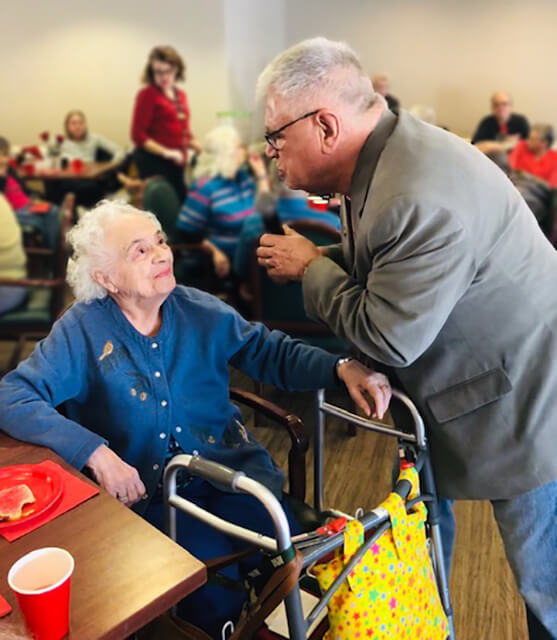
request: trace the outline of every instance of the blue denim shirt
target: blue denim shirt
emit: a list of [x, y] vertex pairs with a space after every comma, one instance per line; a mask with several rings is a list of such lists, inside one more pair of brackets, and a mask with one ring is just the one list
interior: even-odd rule
[[[177, 286], [162, 306], [162, 323], [158, 336], [148, 337], [137, 332], [110, 297], [87, 304], [78, 303], [71, 307], [53, 327], [48, 337], [38, 343], [31, 356], [0, 381], [0, 428], [13, 437], [50, 448], [79, 470], [99, 445], [105, 443], [129, 464], [136, 467], [151, 498], [161, 477], [171, 435], [185, 452], [193, 452], [243, 471], [262, 482], [278, 495], [282, 489], [284, 475], [274, 464], [267, 452], [242, 425], [239, 410], [229, 400], [229, 363], [255, 379], [286, 389], [301, 391], [336, 386], [335, 365], [338, 357], [290, 338], [277, 330], [270, 332], [262, 325], [246, 321], [233, 309], [212, 296], [191, 288]], [[135, 505], [138, 513], [145, 510], [148, 500]], [[64, 404], [65, 417], [55, 409]]]

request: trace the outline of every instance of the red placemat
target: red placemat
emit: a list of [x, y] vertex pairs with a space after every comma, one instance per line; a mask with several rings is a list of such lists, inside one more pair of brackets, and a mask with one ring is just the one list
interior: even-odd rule
[[8, 602], [0, 595], [0, 618], [4, 617], [12, 611], [12, 608]]
[[51, 461], [47, 460], [39, 464], [55, 471], [61, 476], [63, 484], [63, 491], [59, 502], [42, 516], [28, 523], [22, 523], [0, 533], [7, 540], [11, 542], [31, 532], [99, 493], [99, 489], [86, 483], [77, 477], [65, 470], [59, 465]]

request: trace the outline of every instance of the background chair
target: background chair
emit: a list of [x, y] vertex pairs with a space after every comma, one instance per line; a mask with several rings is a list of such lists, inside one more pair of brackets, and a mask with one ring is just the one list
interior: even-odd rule
[[72, 221], [75, 198], [71, 192], [65, 196], [59, 211], [59, 225], [56, 246], [51, 247], [38, 244], [35, 237], [31, 246], [26, 246], [25, 250], [28, 257], [28, 277], [17, 279], [0, 279], [0, 285], [24, 287], [29, 290], [27, 298], [21, 306], [0, 316], [0, 341], [16, 341], [8, 366], [8, 371], [16, 367], [20, 359], [27, 340], [43, 338], [48, 334], [54, 322], [64, 308], [66, 269], [67, 265], [66, 233]]
[[[290, 282], [283, 285], [275, 282], [268, 276], [266, 270], [258, 265], [255, 246], [254, 246], [251, 264], [250, 287], [253, 294], [252, 313], [254, 319], [263, 323], [270, 329], [281, 330], [314, 346], [318, 346], [334, 353], [346, 352], [348, 348], [346, 343], [333, 335], [327, 327], [309, 319], [305, 313], [301, 282]], [[298, 220], [289, 222], [289, 226], [319, 246], [339, 243], [341, 239], [340, 232], [328, 224], [312, 220]]]

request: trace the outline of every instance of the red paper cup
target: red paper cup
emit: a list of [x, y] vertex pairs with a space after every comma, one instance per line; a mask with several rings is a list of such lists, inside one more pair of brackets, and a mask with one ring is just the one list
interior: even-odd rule
[[317, 197], [313, 196], [308, 198], [308, 204], [311, 209], [322, 211], [326, 211], [328, 207], [328, 202], [325, 198]]
[[76, 158], [72, 160], [71, 166], [73, 170], [74, 171], [79, 173], [83, 170], [84, 166], [83, 160], [79, 158]]
[[22, 165], [23, 172], [24, 171], [27, 176], [31, 176], [35, 174], [35, 170], [36, 168], [34, 163], [26, 163]]
[[18, 604], [30, 634], [36, 640], [61, 640], [69, 631], [70, 582], [74, 567], [74, 560], [70, 553], [63, 549], [52, 547], [35, 550], [25, 555], [12, 566], [8, 574], [8, 584], [16, 595]]

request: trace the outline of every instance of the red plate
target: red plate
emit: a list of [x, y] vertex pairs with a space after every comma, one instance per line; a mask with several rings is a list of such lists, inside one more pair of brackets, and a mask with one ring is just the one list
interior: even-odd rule
[[35, 497], [35, 502], [24, 506], [22, 516], [16, 520], [10, 521], [0, 521], [0, 530], [2, 530], [32, 521], [46, 512], [55, 505], [62, 495], [63, 487], [62, 479], [56, 470], [49, 469], [37, 464], [24, 464], [0, 468], [0, 491], [22, 484], [27, 485]]

